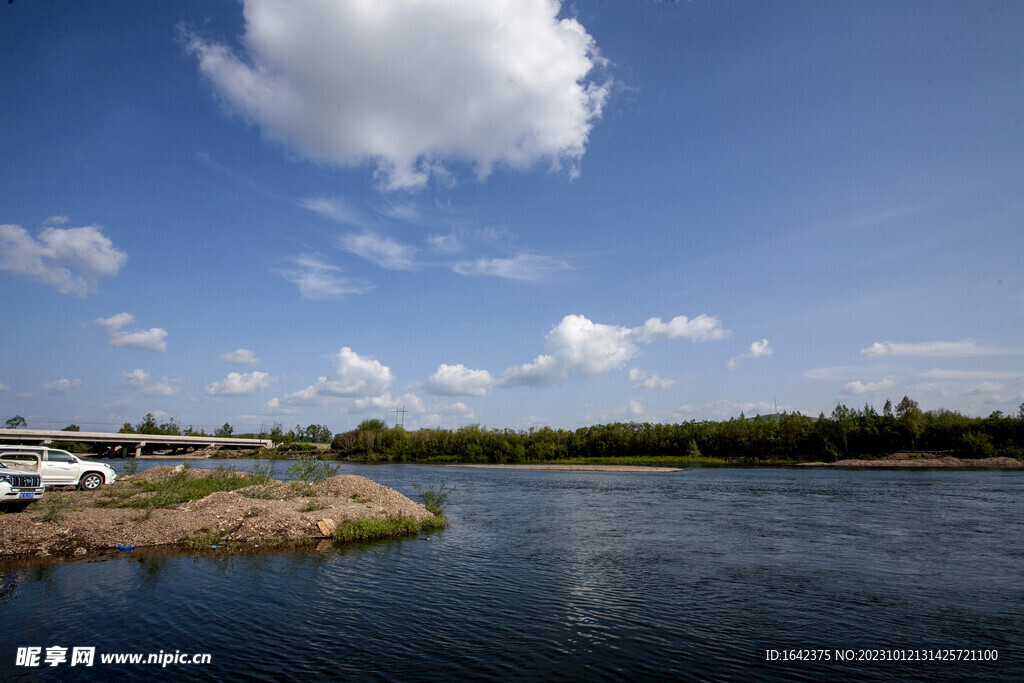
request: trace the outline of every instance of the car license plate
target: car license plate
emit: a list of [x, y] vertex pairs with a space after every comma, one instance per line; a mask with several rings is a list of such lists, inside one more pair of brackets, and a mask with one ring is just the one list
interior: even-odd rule
[[24, 499], [30, 499], [35, 497], [35, 493], [33, 492], [21, 492], [23, 493], [19, 493], [19, 498]]

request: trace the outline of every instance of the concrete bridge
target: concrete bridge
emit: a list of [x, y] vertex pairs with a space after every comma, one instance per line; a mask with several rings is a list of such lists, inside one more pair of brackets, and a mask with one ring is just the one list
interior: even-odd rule
[[269, 439], [196, 436], [180, 436], [91, 432], [75, 432], [51, 430], [0, 429], [0, 444], [48, 445], [56, 441], [96, 444], [98, 453], [108, 449], [116, 450], [121, 457], [139, 457], [143, 448], [168, 449], [195, 448], [273, 448], [273, 442]]

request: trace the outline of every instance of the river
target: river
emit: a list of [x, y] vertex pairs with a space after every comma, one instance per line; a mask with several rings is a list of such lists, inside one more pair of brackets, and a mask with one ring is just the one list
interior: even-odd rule
[[[435, 680], [460, 679], [715, 680], [856, 678], [860, 680], [1006, 680], [1020, 677], [1024, 634], [1024, 479], [1020, 472], [701, 468], [671, 473], [632, 473], [462, 469], [435, 466], [343, 464], [340, 472], [364, 475], [415, 498], [418, 486], [455, 485], [448, 513], [454, 525], [441, 533], [348, 547], [227, 557], [141, 552], [5, 571], [0, 586], [0, 663], [6, 680], [92, 680], [123, 675], [171, 680]], [[99, 656], [112, 653], [209, 654], [209, 664], [103, 664]], [[70, 665], [74, 647], [94, 647], [94, 666]], [[39, 666], [18, 666], [18, 648], [40, 647]], [[199, 462], [194, 466], [251, 469], [252, 461]], [[44, 659], [52, 647], [68, 648], [66, 661], [48, 667]], [[288, 463], [276, 462], [279, 478]]]

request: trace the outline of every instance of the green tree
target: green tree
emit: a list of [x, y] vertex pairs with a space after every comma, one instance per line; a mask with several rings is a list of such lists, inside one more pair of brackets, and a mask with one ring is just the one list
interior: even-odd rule
[[133, 433], [144, 434], [159, 434], [160, 430], [159, 426], [153, 414], [148, 412], [141, 421], [135, 425]]
[[388, 429], [387, 423], [383, 420], [378, 418], [368, 419], [364, 420], [356, 426], [356, 431], [382, 431]]
[[215, 431], [215, 436], [220, 437], [230, 437], [233, 433], [233, 428], [230, 424], [226, 422], [219, 428]]
[[910, 440], [910, 449], [914, 451], [916, 441], [921, 435], [924, 430], [924, 415], [920, 409], [918, 403], [905, 395], [897, 405], [895, 409], [895, 414], [898, 421], [905, 434]]
[[71, 424], [61, 430], [61, 431], [74, 432], [80, 432], [81, 430], [78, 424]]
[[7, 429], [19, 429], [27, 427], [27, 421], [23, 416], [19, 415], [15, 415], [15, 416], [6, 420], [5, 424]]

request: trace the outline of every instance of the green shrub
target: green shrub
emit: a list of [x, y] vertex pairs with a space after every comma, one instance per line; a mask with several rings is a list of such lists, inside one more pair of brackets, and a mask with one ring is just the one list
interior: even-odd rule
[[436, 490], [432, 487], [424, 491], [417, 490], [425, 508], [430, 512], [436, 516], [444, 516], [448, 503], [449, 494], [454, 491], [455, 487], [448, 488], [443, 479]]

